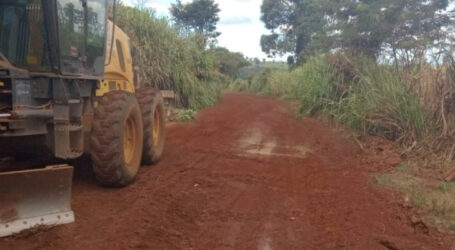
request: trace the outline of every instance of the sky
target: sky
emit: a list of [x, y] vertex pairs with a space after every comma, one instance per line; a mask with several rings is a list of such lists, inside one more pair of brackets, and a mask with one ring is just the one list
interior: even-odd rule
[[[222, 33], [218, 38], [218, 46], [225, 47], [234, 52], [240, 52], [248, 57], [256, 57], [261, 59], [266, 58], [266, 54], [261, 51], [260, 42], [261, 35], [270, 33], [264, 26], [264, 25], [260, 20], [260, 7], [262, 3], [262, 0], [215, 0], [218, 4], [221, 11], [219, 14], [220, 20], [217, 27], [218, 31]], [[169, 11], [171, 4], [177, 2], [174, 0], [148, 0], [147, 7], [153, 8], [159, 16], [170, 16]], [[138, 1], [132, 0], [123, 0], [123, 2], [133, 6]], [[190, 0], [183, 0], [182, 3], [190, 2]]]

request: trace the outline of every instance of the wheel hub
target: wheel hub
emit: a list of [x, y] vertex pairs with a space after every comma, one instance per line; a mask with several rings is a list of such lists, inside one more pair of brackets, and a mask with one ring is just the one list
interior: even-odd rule
[[154, 113], [154, 117], [153, 132], [153, 142], [155, 147], [158, 146], [160, 138], [160, 129], [161, 124], [160, 117], [160, 113], [158, 109], [156, 109]]
[[134, 156], [134, 152], [136, 147], [137, 141], [136, 142], [137, 133], [135, 124], [135, 120], [131, 117], [128, 117], [128, 118], [125, 125], [124, 132], [124, 137], [123, 141], [124, 147], [124, 155], [126, 163], [129, 164], [132, 160]]

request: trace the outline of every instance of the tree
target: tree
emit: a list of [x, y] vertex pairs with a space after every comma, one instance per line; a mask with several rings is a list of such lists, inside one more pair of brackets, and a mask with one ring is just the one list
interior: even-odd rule
[[190, 3], [182, 4], [180, 0], [178, 0], [176, 3], [171, 5], [170, 11], [172, 15], [175, 22], [181, 25], [187, 29], [192, 30], [199, 33], [203, 35], [206, 42], [211, 43], [216, 43], [216, 39], [221, 33], [216, 31], [216, 26], [219, 19], [219, 14], [220, 10], [217, 4], [212, 0], [194, 0]]
[[219, 68], [221, 73], [228, 75], [235, 78], [240, 68], [251, 65], [251, 63], [247, 61], [243, 55], [244, 54], [231, 52], [228, 49], [220, 47], [218, 47], [211, 50], [219, 61]]
[[322, 11], [319, 7], [317, 1], [311, 0], [264, 0], [261, 9], [261, 19], [265, 24], [266, 28], [273, 32], [269, 35], [263, 35], [261, 39], [261, 46], [263, 51], [272, 56], [290, 53], [299, 54], [308, 46], [315, 34], [323, 29], [324, 21]]
[[287, 59], [287, 64], [292, 67], [295, 63], [295, 60], [293, 56], [289, 56]]
[[264, 0], [261, 9], [261, 19], [272, 34], [263, 36], [261, 40], [262, 50], [270, 55], [289, 53], [294, 53], [299, 62], [303, 62], [307, 55], [318, 51], [349, 50], [375, 58], [386, 48], [394, 50], [418, 46], [424, 48], [430, 45], [435, 41], [442, 38], [441, 33], [441, 28], [448, 25], [452, 25], [450, 19], [451, 12], [444, 11], [449, 5], [449, 0], [383, 0], [379, 1], [363, 0]]
[[394, 50], [408, 48], [426, 47], [430, 45], [439, 38], [440, 32], [442, 27], [450, 23], [449, 13], [442, 13], [448, 6], [448, 0], [429, 0], [425, 1], [417, 0], [392, 0], [370, 1], [364, 0], [360, 1], [350, 0], [343, 0], [333, 3], [333, 1], [325, 0], [320, 3], [330, 16], [332, 23], [327, 26], [326, 30], [333, 34], [330, 38], [335, 44], [336, 47], [353, 49], [371, 57], [377, 57], [382, 51], [383, 47], [389, 47]]

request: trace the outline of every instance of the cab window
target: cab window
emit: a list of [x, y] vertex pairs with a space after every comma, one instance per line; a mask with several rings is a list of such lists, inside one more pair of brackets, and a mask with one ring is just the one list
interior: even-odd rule
[[85, 9], [81, 0], [57, 0], [57, 4], [59, 31], [61, 66], [63, 73], [73, 73], [77, 74], [82, 73], [93, 75], [102, 75], [104, 71], [105, 37], [106, 37], [106, 0], [91, 0], [87, 1], [87, 5]]
[[116, 45], [118, 57], [120, 66], [122, 70], [123, 71], [125, 72], [126, 71], [126, 67], [124, 55], [124, 52], [122, 44], [119, 40], [116, 40]]
[[87, 32], [87, 67], [93, 69], [97, 75], [102, 75], [104, 71], [104, 64], [106, 29], [106, 0], [90, 0], [87, 4], [87, 18], [88, 16], [87, 25], [88, 25]]
[[85, 54], [84, 47], [84, 9], [80, 0], [58, 0], [57, 5], [59, 32], [61, 63], [62, 72], [67, 73], [82, 73], [84, 68], [83, 63], [83, 55]]
[[26, 69], [32, 71], [46, 71], [50, 70], [49, 47], [41, 0], [19, 0], [17, 1], [0, 1], [0, 51], [10, 63], [17, 67]]

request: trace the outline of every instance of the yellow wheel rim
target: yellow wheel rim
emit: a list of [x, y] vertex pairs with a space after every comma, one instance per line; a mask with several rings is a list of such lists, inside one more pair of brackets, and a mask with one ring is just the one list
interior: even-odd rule
[[124, 130], [124, 136], [123, 140], [124, 148], [124, 155], [126, 164], [132, 163], [131, 162], [135, 154], [136, 147], [137, 143], [137, 135], [138, 133], [135, 119], [131, 116], [127, 118], [126, 124]]
[[153, 132], [153, 142], [155, 147], [158, 146], [159, 142], [161, 121], [160, 120], [160, 113], [158, 109], [156, 109], [154, 113], [154, 117]]

